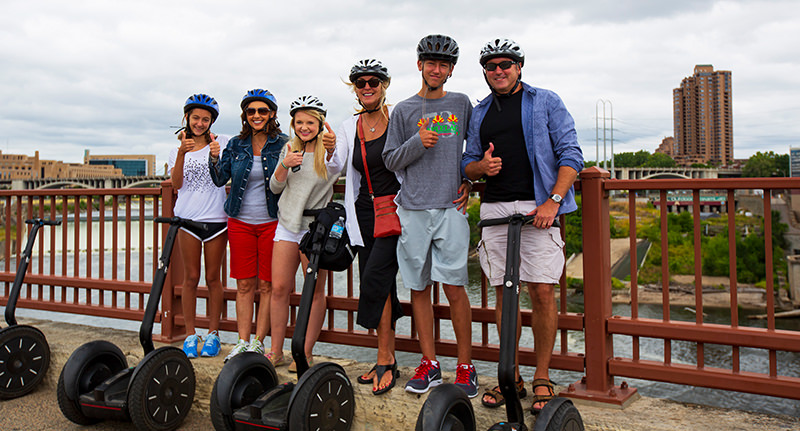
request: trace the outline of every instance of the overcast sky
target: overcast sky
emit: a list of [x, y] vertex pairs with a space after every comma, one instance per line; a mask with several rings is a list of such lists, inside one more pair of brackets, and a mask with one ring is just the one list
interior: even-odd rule
[[557, 91], [573, 115], [586, 160], [595, 160], [596, 108], [599, 98], [613, 103], [615, 152], [654, 150], [665, 136], [673, 135], [671, 91], [700, 64], [712, 64], [715, 69], [733, 71], [734, 157], [745, 158], [760, 150], [787, 153], [791, 145], [800, 147], [800, 3], [796, 1], [615, 0], [547, 1], [400, 1], [387, 5], [374, 1], [175, 1], [3, 0], [0, 27], [0, 151], [31, 155], [38, 149], [42, 158], [80, 163], [86, 148], [94, 154], [156, 154], [160, 174], [170, 149], [177, 145], [172, 128], [181, 122], [183, 103], [189, 95], [202, 91], [218, 99], [222, 113], [212, 131], [233, 136], [240, 130], [239, 101], [249, 88], [267, 88], [277, 96], [283, 130], [288, 133], [288, 104], [300, 94], [316, 94], [326, 103], [334, 129], [354, 112], [355, 98], [342, 82], [355, 60], [368, 57], [380, 58], [393, 76], [387, 99], [395, 103], [415, 93], [422, 83], [415, 62], [415, 47], [420, 38], [431, 33], [449, 34], [458, 41], [462, 53], [447, 90], [467, 93], [474, 102], [488, 94], [478, 61], [479, 48], [490, 39], [503, 36], [517, 40], [527, 54], [522, 78], [530, 84]]

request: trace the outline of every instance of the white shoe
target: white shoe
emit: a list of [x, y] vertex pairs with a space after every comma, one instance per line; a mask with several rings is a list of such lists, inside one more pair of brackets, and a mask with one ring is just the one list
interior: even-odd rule
[[223, 361], [226, 362], [235, 356], [243, 352], [247, 351], [248, 347], [248, 343], [243, 339], [239, 339], [237, 343]]

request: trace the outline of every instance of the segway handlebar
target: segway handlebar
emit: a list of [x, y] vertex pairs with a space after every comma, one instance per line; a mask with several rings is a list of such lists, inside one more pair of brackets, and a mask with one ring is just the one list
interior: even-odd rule
[[167, 223], [173, 225], [177, 224], [182, 227], [191, 227], [199, 230], [203, 230], [207, 229], [206, 223], [197, 222], [179, 217], [157, 217], [153, 220], [157, 223]]
[[[535, 217], [536, 216], [532, 215], [512, 214], [514, 215], [500, 218], [486, 219], [478, 221], [478, 227], [485, 227], [489, 226], [509, 224], [512, 220], [517, 219], [521, 219], [523, 225], [532, 222]], [[560, 227], [559, 219], [555, 218], [551, 227]]]
[[25, 221], [25, 223], [30, 224], [51, 225], [59, 225], [61, 224], [61, 220], [50, 220], [39, 218], [32, 218], [34, 219], [29, 219]]

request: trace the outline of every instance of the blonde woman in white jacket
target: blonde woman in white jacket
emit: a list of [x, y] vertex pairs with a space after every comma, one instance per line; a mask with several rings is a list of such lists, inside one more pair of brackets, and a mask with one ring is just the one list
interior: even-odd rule
[[380, 61], [372, 59], [358, 61], [351, 69], [348, 86], [354, 91], [361, 108], [353, 118], [344, 121], [337, 133], [337, 147], [334, 157], [338, 157], [346, 169], [345, 205], [347, 216], [346, 222], [351, 244], [358, 247], [360, 283], [360, 293], [357, 323], [365, 328], [376, 330], [378, 339], [377, 363], [370, 371], [358, 378], [359, 383], [372, 385], [375, 396], [389, 391], [395, 385], [398, 374], [395, 356], [395, 323], [403, 314], [397, 295], [396, 275], [398, 270], [396, 249], [398, 236], [374, 238], [374, 208], [364, 172], [362, 145], [363, 138], [369, 175], [375, 197], [396, 194], [400, 187], [400, 183], [395, 174], [384, 166], [381, 154], [386, 141], [390, 109], [385, 103], [386, 92], [391, 79], [387, 69]]

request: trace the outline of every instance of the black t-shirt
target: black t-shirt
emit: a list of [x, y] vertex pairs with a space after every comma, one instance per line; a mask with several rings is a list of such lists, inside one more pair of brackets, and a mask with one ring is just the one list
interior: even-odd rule
[[519, 200], [535, 200], [535, 194], [533, 188], [533, 172], [524, 139], [521, 115], [522, 90], [511, 95], [497, 97], [503, 110], [499, 112], [493, 100], [480, 126], [480, 139], [483, 153], [489, 149], [489, 142], [493, 143], [494, 147], [492, 156], [502, 158], [502, 167], [498, 175], [486, 177], [486, 186], [481, 202], [507, 202]]
[[[385, 131], [379, 138], [365, 142], [366, 150], [366, 155], [374, 196], [382, 196], [394, 194], [398, 192], [400, 185], [394, 173], [386, 168], [381, 155], [386, 142], [387, 133]], [[361, 174], [361, 180], [359, 192], [356, 201], [356, 206], [366, 209], [372, 209], [373, 205], [369, 195], [369, 189], [363, 165], [361, 144], [360, 139], [356, 135], [352, 161], [353, 168]]]

